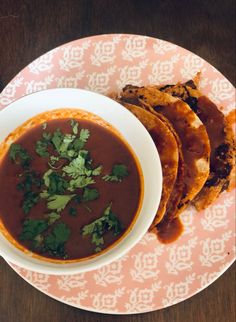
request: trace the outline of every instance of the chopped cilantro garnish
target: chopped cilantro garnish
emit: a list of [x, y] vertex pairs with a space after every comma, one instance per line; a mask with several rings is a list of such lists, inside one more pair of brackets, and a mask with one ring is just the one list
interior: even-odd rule
[[103, 176], [103, 180], [108, 181], [112, 181], [121, 182], [124, 177], [128, 176], [128, 174], [127, 167], [125, 165], [121, 164], [117, 164], [113, 166], [112, 171], [110, 175], [107, 175]]
[[73, 191], [78, 188], [83, 188], [91, 184], [95, 183], [96, 182], [92, 179], [94, 178], [84, 176], [80, 176], [76, 179], [74, 179], [70, 180], [69, 185], [68, 191], [69, 189], [69, 191]]
[[28, 214], [33, 206], [36, 205], [39, 199], [39, 193], [42, 183], [42, 181], [37, 174], [33, 171], [28, 171], [24, 173], [19, 177], [24, 179], [23, 180], [17, 184], [17, 189], [24, 192], [22, 206], [23, 210], [25, 214]]
[[99, 193], [97, 189], [93, 189], [85, 188], [84, 190], [83, 197], [83, 201], [91, 201], [95, 200], [99, 197]]
[[71, 125], [73, 133], [73, 134], [77, 135], [78, 133], [78, 122], [72, 119], [71, 121]]
[[42, 140], [38, 140], [36, 143], [35, 149], [37, 154], [42, 157], [48, 157], [49, 155], [48, 150], [47, 152], [48, 146], [47, 142], [46, 142]]
[[95, 176], [99, 176], [101, 174], [102, 166], [98, 166], [98, 167], [92, 170], [92, 175]]
[[82, 199], [80, 195], [76, 195], [74, 199], [78, 204], [81, 203], [81, 199]]
[[68, 151], [67, 151], [70, 144], [71, 143], [73, 142], [76, 137], [75, 135], [67, 134], [64, 135], [64, 136], [61, 144], [58, 151], [59, 154], [64, 157]]
[[77, 196], [74, 194], [70, 194], [72, 195], [53, 195], [48, 197], [47, 201], [47, 208], [51, 210], [56, 210], [58, 212], [63, 210], [74, 196]]
[[84, 175], [85, 164], [85, 160], [80, 154], [79, 156], [70, 162], [68, 166], [63, 167], [63, 171], [68, 175], [74, 178], [75, 178], [80, 175]]
[[29, 191], [24, 194], [23, 206], [22, 207], [25, 214], [28, 214], [33, 206], [36, 205], [39, 200], [39, 194], [35, 192], [31, 191]]
[[54, 155], [50, 156], [50, 162], [52, 165], [56, 163], [55, 162], [59, 161], [60, 158], [56, 156], [52, 156]]
[[72, 216], [77, 216], [77, 209], [72, 207], [69, 209], [69, 215]]
[[63, 134], [60, 129], [56, 129], [58, 130], [54, 131], [52, 138], [52, 140], [51, 140], [56, 150], [59, 152], [61, 143], [62, 143], [63, 139]]
[[37, 141], [35, 146], [35, 150], [38, 155], [42, 157], [47, 157], [49, 156], [48, 149], [49, 144], [50, 146], [51, 134], [49, 133], [44, 132], [42, 135], [43, 137], [42, 139]]
[[48, 192], [50, 195], [59, 194], [63, 194], [68, 187], [68, 183], [65, 179], [61, 177], [61, 175], [56, 172], [52, 171], [54, 170], [49, 169], [44, 175], [43, 177], [45, 186], [48, 188]]
[[86, 143], [90, 135], [90, 131], [87, 129], [81, 129], [80, 131], [80, 135], [79, 139], [84, 143]]
[[41, 250], [41, 249], [43, 245], [44, 237], [42, 234], [39, 234], [33, 239], [32, 244], [33, 249], [36, 249]]
[[44, 132], [42, 135], [43, 139], [49, 143], [50, 143], [52, 136], [52, 134], [50, 133]]
[[44, 199], [48, 198], [50, 196], [48, 192], [46, 191], [48, 190], [44, 190], [40, 193], [40, 197]]
[[50, 159], [50, 161], [48, 161], [48, 165], [49, 165], [51, 169], [57, 170], [61, 168], [62, 166], [63, 165], [59, 163], [59, 164], [55, 166], [55, 163], [60, 160], [60, 157], [54, 156], [53, 155], [49, 157]]
[[19, 144], [12, 143], [9, 150], [9, 155], [10, 159], [14, 161], [16, 164], [20, 164], [24, 169], [29, 167], [30, 164], [32, 159], [28, 152]]
[[38, 188], [40, 188], [42, 184], [42, 180], [41, 180], [36, 172], [32, 171], [28, 171], [24, 173], [19, 177], [23, 178], [23, 180], [19, 183], [17, 184], [17, 188], [18, 190], [27, 192], [32, 190], [33, 185], [34, 186]]
[[92, 175], [96, 176], [100, 174], [101, 172], [101, 166], [97, 167], [96, 169], [92, 169], [90, 168], [90, 164], [87, 164], [88, 158], [88, 152], [83, 150], [82, 149], [77, 157], [78, 158], [73, 159], [67, 166], [63, 167], [63, 169], [64, 173], [73, 178], [69, 181], [69, 186], [68, 191], [73, 191], [78, 188], [83, 188], [91, 184], [95, 183], [94, 179], [91, 177]]
[[91, 223], [82, 227], [82, 235], [84, 236], [89, 235], [91, 238], [91, 243], [95, 245], [96, 246], [95, 251], [100, 251], [102, 248], [103, 243], [104, 245], [104, 234], [108, 231], [112, 230], [114, 234], [114, 235], [118, 235], [122, 232], [121, 224], [118, 218], [112, 213], [111, 208], [111, 203], [104, 211], [103, 215], [102, 216]]
[[46, 220], [32, 219], [26, 219], [23, 224], [23, 228], [19, 238], [23, 241], [24, 240], [33, 240], [36, 236], [40, 234], [48, 228], [48, 224]]
[[43, 177], [44, 183], [46, 187], [49, 187], [50, 182], [49, 175], [54, 171], [50, 169], [44, 173]]
[[86, 175], [86, 174], [88, 170], [85, 164], [86, 160], [80, 153], [77, 158], [73, 159], [67, 166], [63, 167], [63, 171], [68, 175], [73, 178], [77, 178], [77, 177], [82, 175]]
[[81, 128], [79, 137], [76, 138], [73, 144], [73, 148], [77, 151], [78, 151], [84, 148], [85, 145], [90, 135], [90, 133], [88, 129], [82, 129]]
[[61, 217], [60, 214], [59, 214], [56, 212], [52, 212], [47, 215], [47, 216], [49, 220], [48, 219], [48, 224], [50, 225], [54, 223], [56, 221]]
[[54, 255], [61, 256], [65, 257], [65, 251], [64, 246], [68, 239], [69, 239], [70, 233], [70, 229], [63, 223], [58, 223], [53, 230], [45, 239], [45, 245], [46, 249], [53, 253]]

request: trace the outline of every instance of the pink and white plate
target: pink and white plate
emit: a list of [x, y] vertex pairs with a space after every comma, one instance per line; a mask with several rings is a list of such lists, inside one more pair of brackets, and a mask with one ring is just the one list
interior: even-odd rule
[[[76, 307], [96, 312], [121, 314], [140, 313], [160, 309], [183, 301], [206, 287], [222, 274], [233, 262], [235, 258], [235, 190], [230, 193], [223, 193], [219, 199], [207, 209], [199, 213], [193, 208], [189, 207], [181, 216], [185, 228], [184, 233], [177, 242], [167, 245], [160, 244], [154, 235], [147, 233], [141, 241], [126, 255], [119, 260], [92, 272], [82, 274], [57, 276], [40, 274], [11, 265], [18, 274], [35, 287], [46, 294], [60, 301]], [[77, 40], [54, 49], [35, 60], [19, 73], [7, 86], [0, 95], [0, 111], [15, 100], [27, 94], [50, 88], [82, 88], [105, 94], [119, 90], [126, 84], [143, 85], [150, 83], [172, 83], [180, 80], [184, 81], [193, 77], [198, 71], [202, 72], [201, 90], [220, 106], [226, 114], [235, 107], [235, 91], [231, 83], [216, 69], [198, 56], [180, 47], [162, 40], [142, 36], [121, 34], [111, 34], [91, 37]]]

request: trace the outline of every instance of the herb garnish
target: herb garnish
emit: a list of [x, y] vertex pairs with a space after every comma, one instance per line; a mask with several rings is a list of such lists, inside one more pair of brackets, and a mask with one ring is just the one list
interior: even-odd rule
[[112, 171], [110, 175], [107, 175], [103, 176], [103, 180], [108, 181], [112, 181], [121, 182], [124, 177], [128, 176], [128, 174], [127, 167], [125, 165], [121, 164], [117, 164], [113, 166]]
[[69, 215], [72, 216], [77, 216], [77, 209], [72, 207], [69, 209]]
[[111, 208], [111, 203], [104, 211], [103, 215], [101, 217], [89, 224], [84, 226], [82, 229], [82, 235], [84, 236], [89, 235], [91, 238], [91, 243], [96, 245], [95, 251], [97, 252], [102, 250], [102, 247], [104, 243], [104, 234], [108, 231], [112, 230], [115, 236], [119, 235], [122, 231], [121, 223], [120, 222], [116, 215], [112, 213]]
[[36, 205], [39, 200], [39, 194], [38, 190], [39, 190], [42, 184], [42, 181], [37, 174], [33, 171], [27, 171], [19, 177], [24, 179], [23, 180], [17, 184], [17, 189], [21, 191], [24, 191], [24, 195], [22, 207], [25, 214], [28, 214], [33, 206]]
[[31, 191], [29, 191], [24, 194], [23, 206], [22, 207], [25, 214], [28, 214], [33, 206], [35, 206], [39, 200], [39, 194], [35, 192]]
[[9, 150], [9, 156], [11, 160], [13, 160], [16, 164], [20, 164], [24, 169], [28, 168], [30, 164], [32, 159], [28, 152], [19, 144], [12, 143]]
[[59, 214], [56, 212], [52, 212], [48, 214], [47, 213], [48, 223], [50, 225], [52, 224], [56, 221], [61, 217], [60, 214]]
[[91, 201], [95, 200], [99, 197], [99, 193], [97, 189], [93, 189], [85, 188], [83, 194], [83, 201]]
[[48, 148], [50, 144], [51, 136], [51, 134], [49, 133], [44, 132], [42, 135], [43, 138], [42, 139], [37, 141], [36, 144], [35, 149], [37, 154], [42, 157], [48, 157], [49, 155]]
[[63, 194], [68, 187], [68, 183], [59, 173], [52, 171], [54, 170], [49, 169], [44, 175], [43, 177], [45, 186], [49, 189], [47, 190], [50, 195], [57, 194]]
[[76, 121], [72, 119], [71, 121], [71, 125], [73, 133], [73, 134], [77, 135], [78, 133], [78, 122], [76, 122]]
[[46, 220], [28, 219], [26, 220], [25, 220], [23, 224], [23, 228], [19, 238], [23, 241], [24, 240], [33, 240], [36, 236], [40, 234], [48, 228], [48, 225]]
[[58, 212], [62, 211], [67, 205], [69, 202], [76, 194], [66, 195], [53, 195], [51, 196], [46, 192], [45, 191], [40, 194], [41, 198], [46, 198], [47, 200], [47, 208], [50, 210], [55, 210]]
[[47, 250], [53, 254], [61, 257], [65, 257], [66, 256], [64, 247], [65, 243], [69, 238], [70, 234], [70, 229], [63, 223], [58, 223], [54, 228], [52, 232], [45, 238], [45, 246]]

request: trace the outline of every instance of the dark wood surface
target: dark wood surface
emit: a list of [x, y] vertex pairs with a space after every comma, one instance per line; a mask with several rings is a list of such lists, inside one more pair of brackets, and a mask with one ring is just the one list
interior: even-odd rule
[[[25, 66], [40, 55], [57, 46], [69, 41], [95, 34], [112, 33], [131, 33], [147, 35], [167, 40], [182, 46], [194, 52], [204, 58], [218, 69], [235, 85], [235, 4], [234, 0], [216, 1], [187, 1], [111, 0], [60, 0], [0, 0], [0, 90]], [[166, 309], [141, 315], [119, 316], [104, 315], [84, 311], [67, 306], [54, 300], [39, 292], [20, 278], [4, 261], [0, 258], [0, 322], [87, 322], [94, 321], [155, 322], [235, 322], [235, 287], [235, 264], [227, 272], [208, 288], [186, 301]]]

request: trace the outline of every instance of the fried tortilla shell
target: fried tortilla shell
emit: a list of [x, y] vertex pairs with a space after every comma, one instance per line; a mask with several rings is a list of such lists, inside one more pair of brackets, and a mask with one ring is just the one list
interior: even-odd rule
[[183, 176], [184, 187], [183, 191], [180, 191], [181, 199], [175, 212], [169, 213], [168, 217], [170, 220], [178, 216], [194, 198], [202, 188], [208, 177], [209, 173], [210, 145], [207, 133], [205, 127], [198, 117], [186, 103], [181, 100], [166, 93], [161, 92], [156, 86], [139, 87], [128, 85], [122, 90], [121, 97], [125, 99], [132, 99], [138, 101], [140, 105], [147, 109], [148, 108], [156, 115], [162, 115], [167, 118], [177, 133], [181, 141], [184, 160], [184, 178]]
[[153, 222], [150, 228], [151, 231], [162, 219], [166, 211], [167, 206], [177, 177], [179, 156], [178, 147], [175, 137], [167, 125], [161, 121], [158, 117], [151, 113], [143, 109], [138, 106], [124, 102], [120, 102], [122, 105], [136, 116], [149, 132], [156, 146], [159, 153], [162, 166], [163, 178], [163, 184], [161, 200], [159, 206], [157, 213]]
[[[193, 203], [197, 210], [202, 210], [209, 206], [218, 197], [220, 193], [228, 188], [233, 186], [233, 180], [230, 180], [235, 172], [235, 161], [234, 157], [235, 153], [235, 144], [231, 121], [232, 118], [227, 118], [210, 99], [201, 93], [198, 88], [200, 73], [195, 78], [183, 84], [169, 85], [163, 86], [159, 88], [163, 92], [168, 93], [175, 97], [178, 97], [182, 100], [187, 103], [200, 119], [205, 126], [209, 137], [211, 150], [210, 161], [210, 173], [202, 189], [193, 200]], [[235, 111], [230, 114], [235, 114]]]

